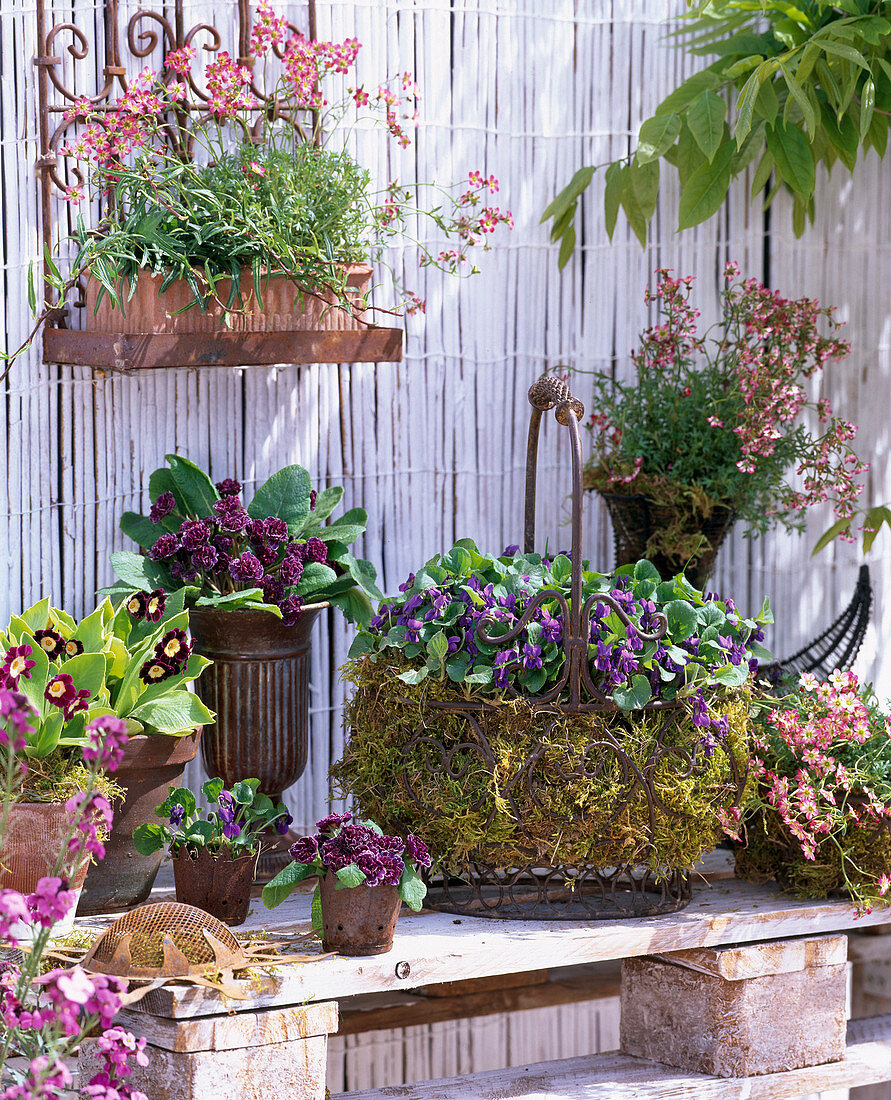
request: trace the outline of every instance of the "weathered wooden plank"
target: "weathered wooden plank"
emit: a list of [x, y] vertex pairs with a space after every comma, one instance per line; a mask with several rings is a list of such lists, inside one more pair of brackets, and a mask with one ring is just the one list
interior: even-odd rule
[[[386, 990], [405, 990], [421, 985], [527, 970], [530, 959], [546, 968], [697, 948], [833, 932], [866, 925], [891, 923], [891, 909], [878, 910], [858, 919], [849, 901], [804, 902], [781, 895], [774, 887], [727, 881], [697, 892], [687, 910], [667, 916], [596, 922], [517, 922], [425, 912], [419, 915], [404, 914], [397, 927], [393, 950], [382, 956], [358, 960], [337, 957], [283, 969], [251, 1003], [255, 1007], [294, 1004]], [[147, 1011], [177, 1017], [218, 1013], [217, 995], [195, 988], [171, 986], [151, 992], [142, 1003]], [[309, 931], [310, 890], [296, 893], [281, 908], [265, 915], [259, 905], [245, 926], [301, 932]]]
[[[786, 1100], [803, 1094], [891, 1080], [891, 1015], [864, 1021], [852, 1021], [848, 1028], [847, 1055], [843, 1062], [745, 1078], [719, 1078], [702, 1074], [689, 1074], [652, 1062], [615, 1053], [570, 1059], [417, 1084], [350, 1092], [348, 1100], [479, 1100], [496, 1097], [500, 1100], [554, 1100], [615, 1100], [617, 1096], [633, 1095], [636, 1100]], [[346, 1100], [345, 1094], [333, 1100]]]
[[332, 362], [399, 362], [402, 357], [402, 329], [376, 328], [360, 331], [328, 332], [289, 332], [249, 333], [229, 332], [175, 335], [131, 333], [114, 334], [47, 328], [43, 334], [44, 357], [48, 363], [61, 363], [126, 372], [161, 368], [214, 367]]
[[133, 1028], [147, 1039], [152, 1046], [175, 1052], [221, 1051], [263, 1046], [333, 1033], [338, 1027], [338, 1005], [332, 1001], [303, 1007], [270, 1010], [258, 1013], [231, 1013], [227, 1015], [178, 1021], [124, 1010], [116, 1016], [116, 1023]]
[[733, 981], [794, 972], [817, 966], [844, 964], [847, 958], [847, 936], [809, 936], [799, 940], [787, 940], [722, 949], [696, 948], [657, 956], [661, 960], [729, 981]]

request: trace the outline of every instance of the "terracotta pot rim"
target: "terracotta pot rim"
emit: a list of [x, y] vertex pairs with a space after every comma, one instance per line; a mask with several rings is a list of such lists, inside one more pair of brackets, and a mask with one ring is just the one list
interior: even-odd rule
[[168, 857], [173, 861], [197, 863], [201, 857], [201, 853], [206, 853], [207, 858], [214, 863], [230, 863], [234, 865], [249, 860], [257, 860], [260, 854], [260, 849], [234, 857], [221, 851], [215, 855], [211, 853], [206, 845], [201, 848], [198, 856], [193, 857], [187, 846], [183, 845], [175, 851], [171, 850]]
[[129, 738], [123, 750], [123, 756], [118, 770], [131, 771], [152, 770], [172, 764], [187, 763], [196, 757], [200, 749], [202, 727], [198, 727], [188, 733], [178, 735], [159, 733], [136, 734]]
[[[210, 613], [215, 615], [219, 614], [232, 615], [269, 615], [280, 621], [279, 617], [266, 610], [255, 608], [232, 608], [203, 606], [199, 607], [187, 608], [189, 615]], [[309, 611], [322, 610], [331, 606], [330, 601], [323, 601], [312, 604], [306, 604], [301, 607], [301, 612]]]

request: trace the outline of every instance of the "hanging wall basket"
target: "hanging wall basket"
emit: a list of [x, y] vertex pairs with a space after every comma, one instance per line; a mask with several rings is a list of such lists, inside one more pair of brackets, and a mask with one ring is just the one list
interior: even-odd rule
[[[165, 367], [236, 366], [315, 363], [401, 362], [403, 331], [374, 325], [362, 309], [339, 307], [332, 292], [311, 293], [282, 278], [266, 280], [261, 308], [254, 299], [252, 273], [243, 273], [240, 299], [246, 309], [228, 313], [219, 303], [180, 312], [194, 297], [185, 286], [175, 283], [159, 297], [156, 278], [142, 274], [124, 315], [98, 299], [96, 283], [88, 277], [76, 306], [62, 310], [43, 328], [44, 361], [126, 372]], [[114, 112], [114, 97], [124, 90], [156, 50], [165, 55], [191, 45], [206, 62], [219, 57], [225, 46], [224, 33], [209, 23], [186, 26], [182, 0], [159, 12], [141, 8], [120, 25], [118, 0], [104, 0], [104, 65], [91, 56], [89, 35], [72, 21], [48, 26], [47, 0], [37, 0], [38, 55], [36, 59], [41, 152], [37, 164], [41, 182], [41, 213], [45, 255], [51, 257], [59, 227], [67, 222], [57, 208], [70, 185], [81, 183], [77, 169], [69, 179], [58, 160], [61, 147], [73, 140], [79, 121], [68, 114], [100, 69], [102, 85], [87, 94], [94, 112]], [[239, 64], [251, 68], [249, 1], [237, 0], [237, 41], [228, 50]], [[187, 77], [188, 101], [182, 105], [182, 117], [198, 120], [207, 115], [207, 94], [191, 74]], [[257, 119], [277, 110], [277, 102], [256, 76], [251, 85]], [[371, 284], [371, 269], [359, 264], [350, 270], [347, 289], [363, 299]], [[308, 36], [315, 39], [315, 0], [307, 0]], [[177, 73], [161, 68], [165, 83], [179, 79]], [[289, 120], [305, 138], [302, 119]], [[176, 145], [178, 154], [192, 155]], [[288, 24], [294, 34], [302, 29]]]

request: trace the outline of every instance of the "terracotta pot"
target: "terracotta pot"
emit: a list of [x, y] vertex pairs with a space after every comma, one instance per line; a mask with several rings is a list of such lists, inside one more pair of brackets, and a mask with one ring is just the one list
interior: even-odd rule
[[323, 949], [349, 956], [377, 955], [392, 949], [394, 933], [401, 906], [397, 887], [383, 885], [375, 887], [361, 886], [350, 888], [336, 889], [337, 876], [326, 873], [319, 881], [323, 924]]
[[177, 901], [203, 910], [231, 926], [243, 924], [248, 914], [251, 889], [255, 876], [259, 852], [249, 853], [234, 859], [223, 853], [213, 855], [206, 847], [199, 850], [194, 859], [184, 847], [172, 855], [172, 859]]
[[736, 519], [735, 515], [728, 507], [716, 506], [708, 518], [703, 518], [690, 529], [690, 533], [701, 533], [709, 543], [700, 554], [689, 561], [659, 553], [648, 555], [646, 551], [647, 543], [653, 533], [673, 522], [674, 512], [671, 508], [657, 504], [642, 494], [627, 494], [597, 490], [608, 510], [613, 527], [616, 567], [636, 562], [643, 558], [649, 558], [664, 580], [683, 572], [694, 587], [702, 590], [713, 569], [719, 548]]
[[[13, 889], [23, 894], [29, 894], [35, 890], [41, 878], [54, 874], [58, 856], [66, 840], [70, 824], [69, 814], [63, 803], [17, 802], [10, 806], [4, 833], [0, 842], [0, 889]], [[80, 894], [90, 864], [87, 856], [69, 879], [69, 886]], [[54, 927], [56, 934], [65, 935], [73, 926], [76, 906]], [[34, 930], [30, 926], [18, 921], [11, 931], [21, 941], [31, 940]]]
[[[276, 801], [302, 774], [307, 763], [309, 730], [309, 673], [312, 626], [324, 605], [306, 606], [294, 626], [285, 626], [278, 617], [264, 611], [197, 609], [190, 611], [190, 628], [197, 651], [213, 661], [196, 684], [196, 690], [207, 707], [216, 713], [216, 723], [207, 729], [201, 747], [207, 774], [221, 777], [227, 788], [251, 776], [260, 780], [260, 790]], [[263, 874], [274, 874], [290, 861], [287, 849], [298, 838], [290, 833], [283, 837], [269, 836], [275, 847], [263, 851], [259, 867]]]
[[132, 736], [125, 747], [123, 760], [113, 777], [126, 791], [123, 803], [115, 806], [113, 825], [103, 860], [90, 868], [78, 911], [82, 915], [123, 910], [142, 903], [150, 893], [163, 858], [163, 850], [144, 857], [133, 846], [133, 832], [139, 825], [158, 822], [154, 809], [167, 798], [169, 786], [181, 786], [186, 764], [197, 756], [201, 730], [182, 737], [173, 737], [157, 734]]
[[[300, 288], [285, 276], [271, 276], [261, 281], [262, 308], [256, 300], [252, 270], [246, 267], [241, 273], [240, 292], [243, 308], [229, 314], [230, 325], [225, 324], [226, 309], [213, 300], [202, 313], [197, 305], [180, 313], [194, 298], [188, 284], [179, 279], [159, 295], [162, 276], [140, 271], [133, 296], [125, 305], [125, 314], [113, 307], [107, 293], [96, 306], [100, 285], [93, 279], [87, 279], [84, 324], [85, 331], [103, 333], [154, 333], [179, 334], [226, 331], [247, 332], [285, 331], [345, 331], [366, 329], [362, 311], [356, 314], [336, 305], [336, 296], [329, 291], [319, 295], [301, 294]], [[348, 292], [359, 301], [371, 288], [372, 270], [368, 265], [350, 265], [347, 269]], [[227, 278], [217, 285], [217, 298], [224, 304], [228, 299], [230, 282]]]
[[[53, 874], [56, 862], [67, 835], [70, 823], [69, 814], [62, 802], [16, 802], [11, 805], [0, 847], [0, 888], [10, 888], [26, 894], [34, 891], [40, 878]], [[86, 858], [69, 881], [73, 888], [78, 889], [83, 885], [89, 863]]]

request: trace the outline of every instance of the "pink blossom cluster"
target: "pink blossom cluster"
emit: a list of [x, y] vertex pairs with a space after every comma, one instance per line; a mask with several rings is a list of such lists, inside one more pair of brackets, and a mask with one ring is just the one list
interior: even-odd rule
[[228, 52], [224, 51], [206, 67], [206, 77], [208, 93], [207, 107], [211, 114], [218, 119], [233, 118], [242, 111], [249, 110], [256, 106], [256, 100], [249, 88], [252, 79], [250, 70], [246, 67], [235, 63]]
[[[320, 109], [327, 104], [321, 85], [324, 78], [331, 73], [346, 73], [355, 62], [361, 46], [357, 38], [349, 38], [340, 43], [310, 40], [299, 32], [284, 42], [282, 55], [285, 69], [286, 80], [297, 107], [305, 109]], [[278, 41], [270, 38], [271, 45], [282, 46], [281, 36]], [[269, 17], [275, 19], [270, 12]]]
[[31, 1059], [24, 1081], [0, 1093], [0, 1100], [30, 1100], [57, 1094], [54, 1090], [71, 1087], [71, 1076], [59, 1056], [71, 1052], [86, 1033], [97, 1027], [103, 1029], [97, 1041], [97, 1053], [103, 1058], [103, 1068], [83, 1087], [81, 1095], [109, 1100], [148, 1100], [143, 1093], [130, 1089], [123, 1079], [132, 1072], [131, 1059], [142, 1065], [148, 1064], [144, 1038], [138, 1040], [128, 1031], [111, 1025], [122, 1005], [121, 996], [126, 990], [126, 982], [120, 978], [98, 974], [89, 975], [79, 965], [69, 969], [56, 969], [29, 980], [16, 965], [7, 963], [0, 977], [0, 1018], [16, 1049], [24, 1051], [49, 1045], [56, 1057], [41, 1053]]
[[[499, 182], [494, 175], [484, 178], [481, 171], [475, 170], [468, 174], [469, 187], [454, 203], [454, 214], [451, 218], [441, 215], [435, 218], [439, 228], [449, 236], [456, 235], [459, 243], [458, 247], [440, 251], [437, 255], [423, 251], [420, 260], [420, 266], [436, 266], [458, 275], [461, 265], [467, 263], [467, 249], [482, 242], [485, 250], [489, 247], [485, 239], [502, 224], [513, 228], [513, 218], [510, 211], [486, 205], [482, 202], [482, 193], [496, 193], [499, 189]], [[390, 196], [378, 213], [378, 223], [384, 227], [394, 219], [392, 191]]]
[[829, 835], [843, 835], [850, 825], [891, 818], [891, 804], [877, 792], [875, 777], [859, 765], [878, 747], [884, 747], [891, 736], [891, 723], [866, 704], [856, 675], [850, 671], [834, 671], [826, 682], [820, 683], [810, 673], [802, 676], [799, 683], [800, 703], [770, 712], [765, 729], [755, 739], [754, 766], [765, 801], [775, 810], [807, 860], [815, 860], [820, 842]]
[[69, 843], [69, 853], [74, 860], [83, 855], [90, 855], [100, 860], [105, 854], [103, 839], [111, 829], [113, 817], [111, 806], [106, 798], [95, 789], [88, 792], [79, 792], [67, 801], [65, 807], [71, 816], [74, 823], [74, 831]]

